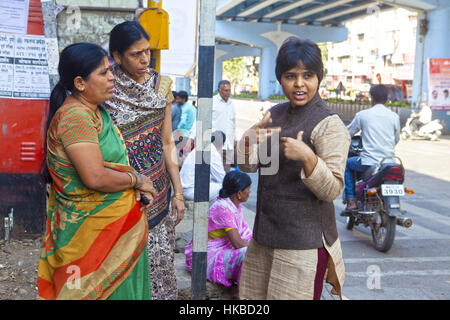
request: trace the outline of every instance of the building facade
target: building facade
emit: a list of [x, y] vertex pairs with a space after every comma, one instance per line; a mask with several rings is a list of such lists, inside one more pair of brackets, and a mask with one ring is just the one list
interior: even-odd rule
[[348, 21], [345, 25], [348, 30], [348, 39], [341, 42], [331, 42], [327, 44], [328, 60], [324, 63], [327, 70], [324, 86], [328, 89], [336, 89], [341, 81], [347, 92], [367, 92], [370, 84], [379, 83], [394, 85], [406, 88], [408, 97], [412, 97], [412, 82], [414, 74], [414, 64], [416, 41], [417, 13], [399, 8], [374, 13]]

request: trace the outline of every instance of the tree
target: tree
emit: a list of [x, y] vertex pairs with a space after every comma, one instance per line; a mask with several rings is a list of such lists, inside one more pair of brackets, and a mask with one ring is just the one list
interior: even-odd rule
[[236, 57], [231, 59], [223, 61], [223, 69], [224, 79], [228, 79], [230, 81], [233, 94], [236, 94], [237, 85], [241, 83], [244, 78], [246, 69], [246, 65], [244, 61], [243, 57]]

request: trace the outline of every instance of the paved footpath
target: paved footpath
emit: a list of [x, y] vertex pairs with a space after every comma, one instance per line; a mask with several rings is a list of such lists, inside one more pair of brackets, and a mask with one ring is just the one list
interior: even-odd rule
[[[188, 204], [185, 216], [180, 224], [176, 226], [177, 242], [177, 251], [182, 251], [175, 254], [175, 263], [177, 279], [177, 283], [180, 294], [179, 299], [184, 299], [182, 298], [190, 299], [191, 281], [191, 273], [187, 271], [185, 264], [185, 256], [183, 252], [183, 246], [191, 239], [193, 224], [191, 204]], [[207, 289], [206, 293], [207, 299], [228, 300], [237, 298], [237, 292], [236, 288], [229, 288], [219, 285], [214, 285], [207, 281]], [[253, 228], [255, 212], [243, 206], [244, 217], [250, 228]], [[322, 300], [338, 300], [339, 297], [331, 294], [331, 286], [325, 283], [322, 295]]]

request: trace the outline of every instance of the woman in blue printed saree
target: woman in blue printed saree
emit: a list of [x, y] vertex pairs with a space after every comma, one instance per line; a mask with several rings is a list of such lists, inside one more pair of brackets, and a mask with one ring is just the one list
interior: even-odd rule
[[[140, 24], [134, 21], [126, 21], [114, 27], [110, 35], [109, 50], [116, 63], [112, 68], [115, 79], [115, 91], [113, 97], [104, 104], [123, 136], [129, 153], [130, 164], [139, 173], [150, 178], [154, 184], [157, 194], [153, 203], [146, 211], [150, 231], [148, 246], [152, 292], [152, 298], [156, 300], [176, 300], [178, 296], [174, 263], [175, 235], [175, 227], [181, 220], [185, 211], [183, 191], [179, 174], [178, 160], [172, 134], [171, 119], [171, 105], [173, 100], [170, 77], [161, 77], [156, 70], [149, 68], [150, 58], [150, 52], [149, 37]], [[174, 195], [170, 198], [170, 187], [172, 183]], [[169, 203], [171, 205], [172, 217], [169, 213]]]

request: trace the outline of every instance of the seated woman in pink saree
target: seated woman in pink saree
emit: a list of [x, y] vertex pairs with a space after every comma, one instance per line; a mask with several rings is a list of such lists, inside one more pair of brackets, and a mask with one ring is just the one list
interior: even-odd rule
[[[252, 233], [243, 216], [241, 203], [247, 201], [250, 195], [251, 179], [247, 174], [239, 171], [231, 171], [225, 175], [222, 188], [216, 201], [209, 210], [208, 225], [207, 279], [213, 283], [219, 283], [225, 286], [230, 286], [234, 283], [239, 284], [241, 268]], [[185, 248], [187, 270], [192, 271], [192, 239]]]

